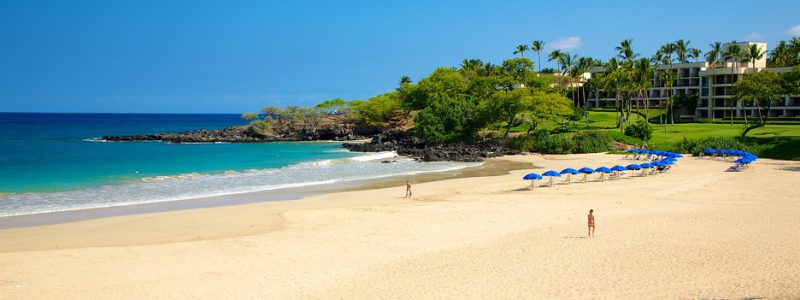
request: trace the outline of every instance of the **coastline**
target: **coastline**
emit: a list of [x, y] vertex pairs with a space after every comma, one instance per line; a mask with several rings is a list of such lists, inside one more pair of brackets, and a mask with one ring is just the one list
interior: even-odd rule
[[[731, 163], [686, 157], [670, 172], [656, 176], [627, 177], [620, 180], [542, 187], [529, 192], [521, 178], [527, 170], [510, 171], [507, 175], [456, 178], [415, 184], [415, 197], [404, 200], [402, 188], [390, 187], [333, 192], [290, 201], [279, 201], [102, 218], [62, 224], [0, 230], [0, 294], [9, 299], [84, 298], [88, 297], [129, 298], [153, 295], [169, 298], [373, 298], [390, 295], [394, 298], [515, 298], [535, 296], [546, 298], [581, 298], [591, 295], [616, 298], [692, 298], [795, 297], [800, 294], [797, 250], [800, 244], [793, 231], [800, 226], [800, 191], [792, 185], [800, 179], [799, 162], [762, 159], [753, 169], [738, 173], [723, 172]], [[623, 162], [620, 155], [589, 154], [542, 156], [537, 155], [502, 157], [497, 160], [535, 163], [534, 171], [572, 167], [610, 165]], [[585, 215], [590, 207], [597, 211], [597, 238], [585, 239]]]
[[[293, 201], [324, 194], [351, 191], [368, 190], [401, 186], [405, 185], [406, 180], [411, 180], [414, 184], [452, 179], [487, 176], [495, 176], [507, 174], [511, 171], [532, 168], [533, 164], [493, 158], [489, 158], [479, 166], [460, 168], [453, 170], [422, 172], [411, 175], [395, 175], [377, 178], [290, 188], [195, 198], [190, 199], [104, 207], [51, 212], [14, 216], [0, 217], [0, 230], [61, 224], [124, 216], [170, 212], [232, 206], [236, 206], [281, 201]], [[0, 253], [4, 250], [0, 244]]]

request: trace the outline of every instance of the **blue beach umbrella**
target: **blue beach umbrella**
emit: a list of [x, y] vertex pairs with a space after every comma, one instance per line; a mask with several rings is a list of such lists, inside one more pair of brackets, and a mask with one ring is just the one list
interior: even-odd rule
[[567, 176], [566, 180], [564, 180], [568, 183], [571, 183], [571, 175], [575, 175], [579, 174], [579, 171], [572, 168], [566, 168], [559, 173], [562, 174], [566, 174]]
[[636, 164], [631, 164], [625, 167], [627, 168], [625, 169], [630, 170], [640, 170], [643, 168], [640, 165]]
[[611, 173], [612, 171], [612, 170], [606, 167], [600, 167], [596, 169], [595, 168], [595, 172], [607, 173]]
[[600, 181], [604, 181], [605, 179], [605, 174], [610, 173], [612, 173], [612, 170], [606, 167], [600, 167], [595, 169], [595, 172], [602, 173], [599, 179]]
[[625, 159], [627, 159], [629, 155], [634, 154], [634, 155], [639, 154], [639, 150], [634, 148], [632, 149], [630, 149], [626, 151]]
[[622, 173], [622, 172], [626, 171], [626, 168], [622, 166], [618, 165], [617, 165], [610, 168], [610, 169], [615, 172], [611, 175], [613, 175], [617, 178], [619, 178]]
[[523, 180], [530, 180], [531, 182], [530, 189], [532, 190], [534, 187], [535, 180], [541, 180], [543, 177], [540, 175], [536, 173], [529, 173], [523, 177]]
[[562, 174], [569, 174], [574, 175], [579, 174], [579, 171], [572, 168], [566, 168], [559, 173]]
[[529, 173], [523, 177], [523, 180], [540, 180], [544, 178], [540, 175], [536, 173]]
[[541, 175], [544, 176], [550, 177], [549, 184], [549, 185], [553, 185], [554, 181], [554, 177], [561, 177], [561, 175], [557, 172], [553, 170], [550, 170], [546, 172]]
[[707, 148], [703, 150], [703, 154], [708, 155], [712, 155], [717, 153], [717, 150], [713, 148]]
[[609, 168], [613, 171], [623, 172], [627, 170], [626, 168], [620, 165], [616, 165], [616, 166]]
[[672, 158], [668, 158], [660, 161], [663, 163], [666, 164], [675, 164], [676, 162], [676, 160]]
[[559, 177], [561, 176], [560, 173], [553, 170], [550, 170], [542, 174], [542, 176]]
[[581, 181], [586, 183], [588, 174], [592, 174], [595, 172], [594, 169], [586, 167], [584, 167], [580, 169], [577, 171], [584, 174], [584, 175]]
[[639, 165], [641, 166], [639, 167], [649, 169], [654, 167], [655, 166], [650, 163], [644, 163]]

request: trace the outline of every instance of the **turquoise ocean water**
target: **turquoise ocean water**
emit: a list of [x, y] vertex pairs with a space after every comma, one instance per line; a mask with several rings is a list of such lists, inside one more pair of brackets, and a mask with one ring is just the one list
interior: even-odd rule
[[304, 186], [389, 176], [449, 170], [476, 165], [463, 163], [419, 163], [409, 159], [397, 158], [398, 163], [384, 164], [380, 160], [393, 157], [395, 153], [352, 153], [342, 149], [340, 143], [320, 142], [250, 144], [174, 144], [155, 142], [104, 142], [96, 138], [106, 135], [124, 135], [220, 128], [244, 123], [237, 115], [159, 114], [72, 114], [0, 113], [0, 194], [0, 216], [6, 216], [166, 201]]

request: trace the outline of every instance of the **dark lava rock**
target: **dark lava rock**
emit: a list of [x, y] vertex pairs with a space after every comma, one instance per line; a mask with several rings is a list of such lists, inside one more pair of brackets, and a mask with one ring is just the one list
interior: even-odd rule
[[518, 154], [518, 152], [492, 142], [466, 143], [444, 143], [430, 144], [412, 135], [408, 131], [393, 130], [389, 130], [374, 136], [370, 142], [366, 143], [346, 143], [342, 145], [350, 151], [363, 152], [372, 152], [395, 151], [400, 155], [411, 156], [418, 160], [427, 162], [438, 161], [480, 162], [485, 158], [507, 155]]

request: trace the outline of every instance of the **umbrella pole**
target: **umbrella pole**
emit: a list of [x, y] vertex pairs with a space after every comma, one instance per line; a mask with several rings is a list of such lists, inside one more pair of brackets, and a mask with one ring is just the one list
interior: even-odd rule
[[567, 174], [567, 184], [571, 183], [571, 174]]
[[584, 173], [584, 175], [582, 179], [583, 184], [584, 183], [588, 181], [587, 180], [588, 174], [586, 173]]
[[554, 177], [551, 176], [549, 182], [549, 186], [553, 186], [554, 182]]
[[531, 181], [530, 190], [533, 190], [534, 188], [534, 182], [536, 181], [532, 180]]

